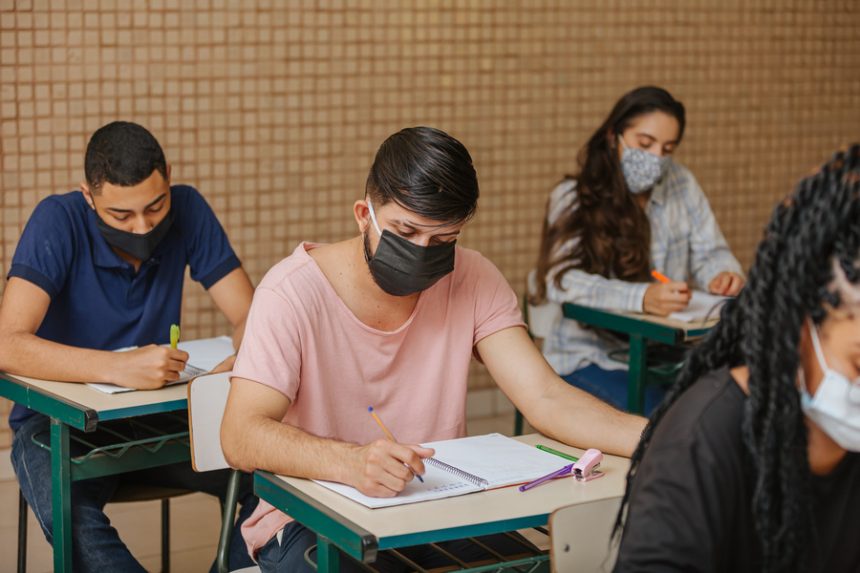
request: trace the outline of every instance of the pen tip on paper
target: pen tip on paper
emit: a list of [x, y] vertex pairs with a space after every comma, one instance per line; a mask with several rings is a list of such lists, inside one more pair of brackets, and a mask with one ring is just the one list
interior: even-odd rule
[[373, 406], [368, 406], [368, 412], [373, 412]]

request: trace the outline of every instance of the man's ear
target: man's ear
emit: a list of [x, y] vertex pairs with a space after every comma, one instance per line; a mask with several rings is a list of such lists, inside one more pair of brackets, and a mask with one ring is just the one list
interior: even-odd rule
[[88, 205], [95, 211], [95, 206], [93, 198], [93, 195], [89, 186], [86, 182], [81, 182], [80, 185], [81, 192], [85, 199]]
[[172, 165], [168, 163], [167, 165], [166, 163], [166, 183], [170, 186], [171, 177]]
[[355, 202], [353, 208], [354, 217], [358, 225], [360, 233], [364, 233], [367, 229], [370, 223], [371, 225], [368, 205], [366, 200], [360, 199]]

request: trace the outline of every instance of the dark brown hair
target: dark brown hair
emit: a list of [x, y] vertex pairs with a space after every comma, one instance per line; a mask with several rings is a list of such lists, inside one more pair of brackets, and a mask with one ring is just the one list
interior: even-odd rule
[[134, 186], [148, 178], [157, 170], [166, 180], [167, 176], [167, 166], [162, 148], [152, 134], [142, 126], [130, 122], [114, 121], [98, 129], [92, 136], [88, 144], [85, 156], [85, 177], [93, 193], [98, 194], [104, 182], [124, 187]]
[[432, 220], [453, 224], [469, 220], [476, 211], [479, 192], [477, 176], [469, 153], [463, 144], [443, 131], [428, 127], [414, 127], [404, 129], [388, 137], [379, 148], [367, 178], [366, 192], [379, 207], [393, 201], [409, 211]]
[[[559, 288], [563, 274], [572, 269], [579, 269], [589, 273], [630, 281], [647, 281], [650, 269], [650, 224], [645, 213], [628, 189], [624, 179], [617, 153], [617, 138], [637, 117], [656, 111], [661, 111], [677, 119], [679, 126], [678, 142], [680, 142], [685, 128], [685, 111], [683, 105], [662, 88], [648, 86], [631, 90], [617, 102], [608, 117], [592, 136], [579, 154], [580, 172], [565, 178], [577, 180], [575, 202], [568, 211], [562, 214], [550, 226], [545, 218], [537, 267], [537, 290], [533, 293], [532, 302], [536, 304], [545, 301], [547, 272], [561, 264], [554, 280]], [[560, 253], [560, 247], [571, 239], [576, 241], [571, 253]]]

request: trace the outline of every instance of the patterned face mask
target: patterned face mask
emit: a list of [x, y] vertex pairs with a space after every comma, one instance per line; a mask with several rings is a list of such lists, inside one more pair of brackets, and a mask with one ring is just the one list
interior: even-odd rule
[[659, 157], [642, 149], [628, 147], [619, 135], [619, 141], [623, 149], [621, 161], [622, 170], [629, 190], [635, 194], [642, 193], [652, 188], [664, 175], [670, 160], [668, 156]]

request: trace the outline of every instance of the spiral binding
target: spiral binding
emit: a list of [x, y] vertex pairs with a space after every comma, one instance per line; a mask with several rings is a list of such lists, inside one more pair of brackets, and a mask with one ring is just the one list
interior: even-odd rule
[[456, 476], [478, 487], [485, 489], [489, 486], [488, 480], [479, 477], [434, 458], [425, 459], [425, 463], [426, 463]]

